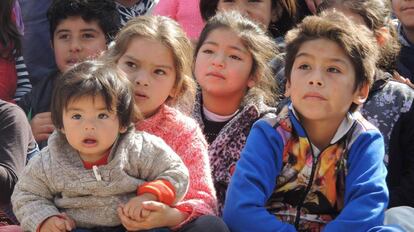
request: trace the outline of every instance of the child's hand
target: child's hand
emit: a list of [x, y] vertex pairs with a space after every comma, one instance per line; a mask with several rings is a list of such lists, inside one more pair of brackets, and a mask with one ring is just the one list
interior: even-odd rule
[[53, 216], [45, 220], [42, 224], [39, 231], [42, 232], [63, 232], [70, 231], [76, 227], [75, 222], [65, 214], [63, 213], [59, 215], [61, 216]]
[[51, 119], [51, 112], [43, 112], [45, 113], [40, 113], [35, 115], [30, 122], [31, 127], [34, 137], [37, 142], [41, 142], [48, 139], [48, 138], [53, 131], [55, 129]]
[[176, 226], [180, 224], [187, 219], [188, 215], [187, 213], [182, 212], [175, 208], [173, 208], [161, 202], [153, 201], [143, 202], [143, 209], [151, 212], [144, 222], [142, 222], [150, 226], [150, 228], [168, 227], [172, 227]]
[[137, 221], [128, 217], [124, 215], [121, 208], [118, 209], [118, 213], [121, 221], [124, 227], [129, 231], [145, 230], [163, 227], [173, 227], [178, 225], [185, 220], [188, 216], [187, 214], [183, 213], [178, 210], [167, 205], [163, 203], [155, 201], [147, 201], [142, 203], [142, 212], [150, 212], [148, 216], [141, 221]]
[[143, 212], [142, 203], [146, 201], [158, 200], [157, 199], [155, 195], [149, 193], [145, 193], [143, 194], [138, 196], [131, 199], [123, 206], [121, 206], [123, 215], [132, 219], [139, 222], [143, 220], [149, 215], [149, 212], [144, 210]]

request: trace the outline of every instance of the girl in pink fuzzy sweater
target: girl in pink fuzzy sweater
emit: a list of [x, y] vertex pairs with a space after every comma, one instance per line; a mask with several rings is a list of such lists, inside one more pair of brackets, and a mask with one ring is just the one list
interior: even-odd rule
[[153, 14], [156, 15], [160, 15], [167, 16], [177, 21], [182, 27], [187, 34], [190, 39], [194, 41], [197, 41], [200, 33], [204, 26], [204, 24], [199, 8], [199, 0], [161, 0], [155, 7]]
[[227, 227], [220, 218], [216, 217], [217, 205], [208, 156], [207, 143], [197, 123], [192, 119], [179, 111], [178, 108], [186, 112], [190, 112], [194, 102], [195, 90], [195, 84], [191, 76], [192, 45], [181, 28], [173, 19], [162, 16], [142, 16], [129, 21], [116, 37], [114, 46], [107, 53], [105, 57], [109, 62], [114, 63], [124, 72], [135, 87], [135, 97], [136, 103], [145, 119], [136, 123], [136, 129], [148, 132], [161, 137], [181, 158], [189, 170], [190, 176], [190, 184], [188, 192], [184, 199], [173, 208], [160, 202], [153, 201], [144, 203], [143, 207], [149, 211], [149, 216], [133, 219], [120, 216], [125, 228], [132, 231], [159, 228], [164, 230], [193, 231], [228, 231]]

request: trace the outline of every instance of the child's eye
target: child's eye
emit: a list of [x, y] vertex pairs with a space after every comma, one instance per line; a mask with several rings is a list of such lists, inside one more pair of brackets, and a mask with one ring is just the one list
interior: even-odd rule
[[311, 67], [310, 66], [306, 64], [303, 64], [299, 66], [298, 69], [307, 70], [309, 70]]
[[95, 35], [88, 33], [86, 33], [82, 35], [82, 37], [88, 39], [95, 38]]
[[154, 73], [158, 75], [164, 75], [167, 73], [163, 70], [161, 69], [158, 69], [154, 70]]
[[74, 114], [74, 116], [73, 114], [71, 118], [75, 120], [79, 120], [81, 117], [81, 115], [79, 114]]
[[243, 60], [238, 56], [234, 55], [230, 55], [229, 57], [236, 60]]
[[262, 2], [262, 0], [261, 0], [249, 0], [249, 2], [255, 2], [253, 3]]
[[59, 34], [57, 38], [61, 40], [64, 40], [69, 38], [69, 34]]
[[338, 69], [334, 67], [331, 67], [327, 69], [328, 72], [335, 73], [340, 73], [342, 72]]
[[202, 50], [203, 53], [208, 54], [212, 54], [213, 52], [213, 51], [209, 49], [206, 49]]
[[128, 61], [124, 63], [126, 64], [125, 65], [128, 67], [132, 68], [136, 68], [137, 66], [135, 63]]
[[98, 116], [99, 119], [105, 119], [109, 118], [109, 115], [105, 113], [100, 113]]

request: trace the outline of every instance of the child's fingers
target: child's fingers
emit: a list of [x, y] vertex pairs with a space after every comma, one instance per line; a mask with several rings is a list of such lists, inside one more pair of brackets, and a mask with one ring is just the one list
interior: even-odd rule
[[141, 215], [142, 207], [138, 207], [139, 206], [135, 207], [131, 207], [129, 213], [130, 211], [129, 217], [130, 217], [136, 220], [139, 219], [141, 219]]
[[64, 221], [65, 223], [65, 227], [66, 231], [73, 231], [71, 230], [75, 228], [74, 222], [70, 220], [66, 220]]
[[151, 212], [152, 211], [143, 208], [141, 211], [141, 213], [140, 217], [143, 219], [147, 218], [150, 214]]
[[143, 229], [140, 224], [140, 222], [132, 219], [123, 214], [122, 210], [118, 208], [118, 215], [123, 226], [129, 231], [134, 231]]
[[127, 216], [129, 216], [129, 214], [130, 204], [126, 204], [126, 205], [123, 206], [125, 207], [122, 207], [123, 214]]
[[144, 201], [142, 205], [143, 209], [145, 209], [151, 211], [159, 211], [163, 209], [164, 208], [164, 204], [160, 202], [154, 201]]
[[65, 221], [66, 229], [68, 231], [70, 231], [76, 227], [74, 220], [67, 215], [66, 213], [62, 213], [61, 216], [64, 217]]
[[66, 232], [66, 229], [65, 220], [60, 218], [56, 217], [54, 221], [54, 227], [53, 231]]

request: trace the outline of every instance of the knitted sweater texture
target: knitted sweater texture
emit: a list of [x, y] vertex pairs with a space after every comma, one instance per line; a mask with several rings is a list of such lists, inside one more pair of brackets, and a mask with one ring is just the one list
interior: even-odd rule
[[90, 228], [101, 226], [116, 226], [121, 224], [117, 212], [117, 208], [121, 203], [125, 203], [136, 194], [137, 187], [146, 182], [161, 179], [169, 181], [175, 187], [176, 199], [175, 203], [182, 199], [187, 190], [188, 184], [188, 171], [178, 156], [160, 139], [152, 135], [142, 132], [135, 133], [131, 128], [128, 132], [119, 136], [109, 155], [108, 164], [99, 166], [98, 171], [103, 180], [98, 180], [93, 170], [85, 169], [79, 155], [68, 143], [65, 136], [55, 131], [49, 138], [48, 147], [42, 150], [40, 154], [33, 158], [23, 172], [15, 188], [12, 198], [13, 210], [25, 231], [36, 231], [39, 224], [49, 217], [64, 212], [75, 221], [77, 227]]
[[164, 104], [156, 114], [151, 117], [136, 124], [136, 129], [150, 133], [160, 137], [178, 154], [188, 169], [189, 173], [190, 183], [188, 191], [183, 200], [176, 205], [177, 208], [190, 214], [189, 216], [181, 225], [186, 223], [201, 215], [215, 215], [217, 211], [217, 204], [214, 187], [211, 175], [211, 169], [209, 164], [207, 144], [201, 130], [195, 120], [183, 114], [179, 111], [165, 105]]

